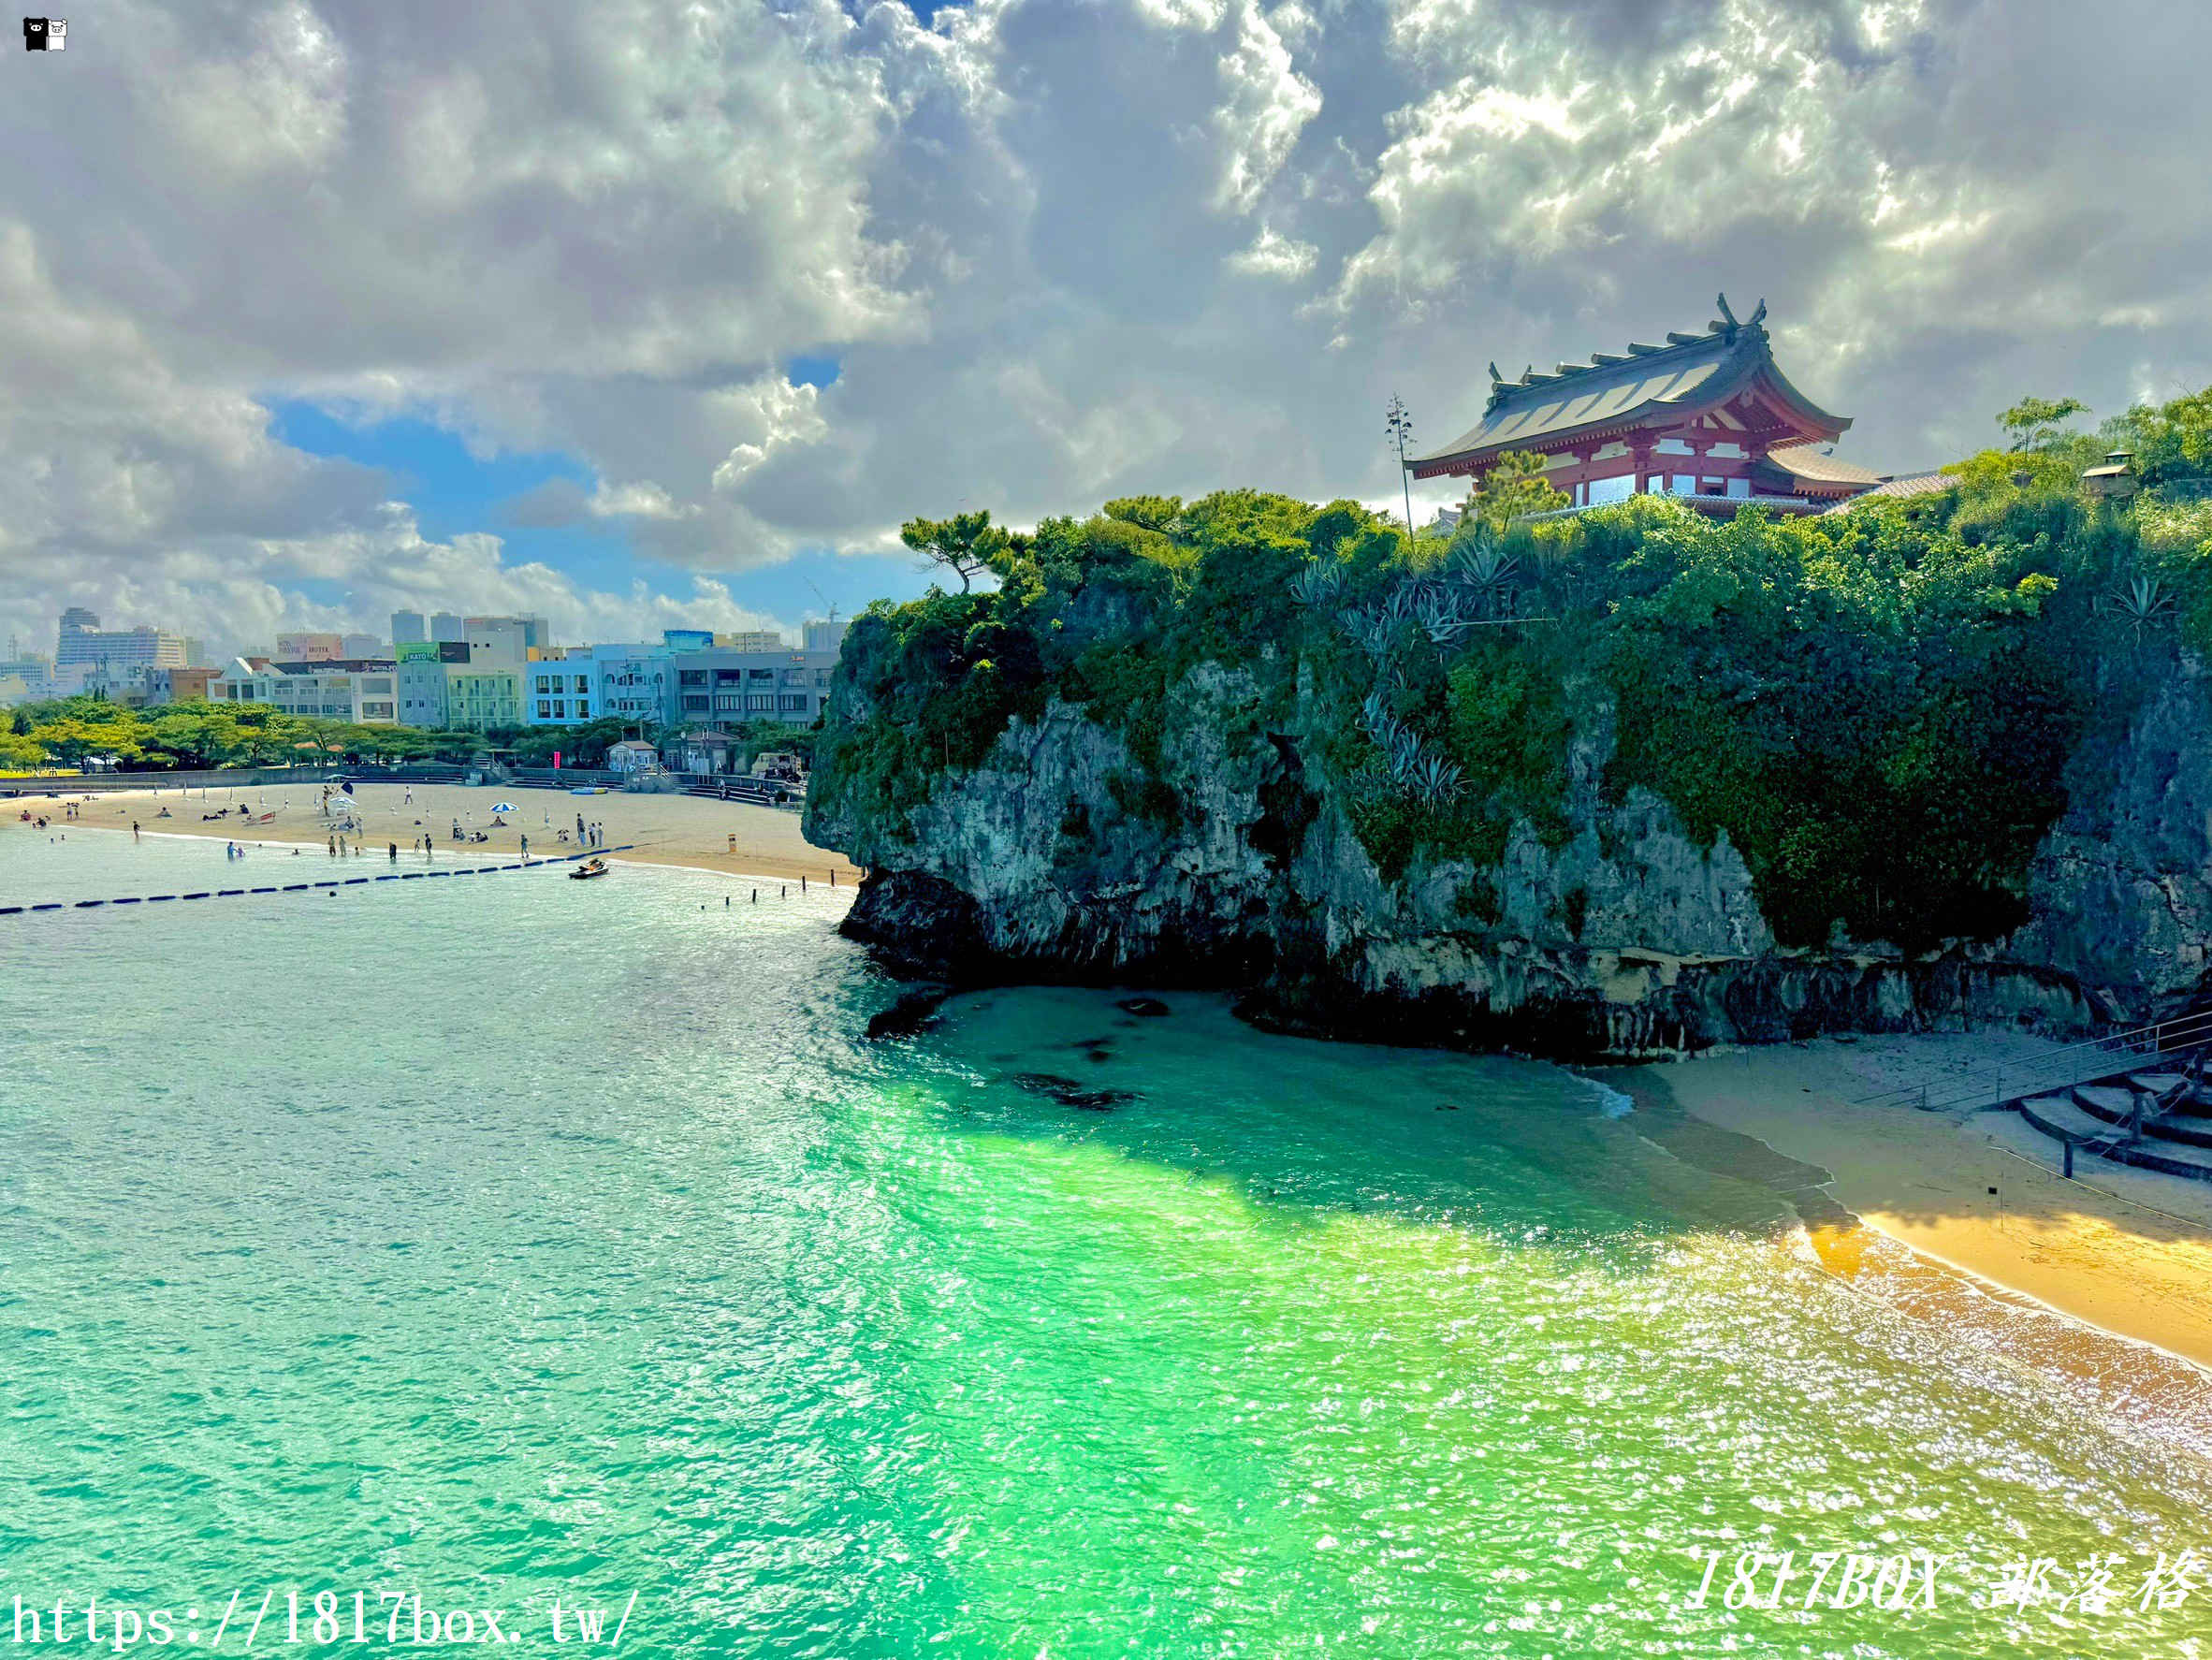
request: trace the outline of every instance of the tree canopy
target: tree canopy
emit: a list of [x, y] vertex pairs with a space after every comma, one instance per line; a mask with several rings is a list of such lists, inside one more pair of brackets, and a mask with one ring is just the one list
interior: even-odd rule
[[[2065, 803], [2069, 760], [2096, 733], [2114, 734], [2185, 648], [2212, 654], [2212, 501], [2152, 487], [2126, 502], [2088, 495], [2079, 477], [2100, 440], [2066, 430], [2075, 400], [2025, 399], [2005, 419], [2027, 448], [1986, 451], [1956, 466], [1948, 491], [1869, 502], [1844, 514], [1784, 517], [1754, 504], [1718, 520], [1676, 499], [1646, 496], [1531, 526], [1517, 516], [1560, 501], [1525, 460], [1495, 470], [1474, 495], [1464, 541], [1418, 538], [1352, 501], [1316, 505], [1259, 490], [1118, 499], [1095, 517], [1051, 518], [1004, 547], [999, 588], [870, 606], [849, 634], [821, 745], [813, 808], [896, 830], [949, 773], [982, 764], [1010, 723], [1070, 705], [1121, 735], [1133, 761], [1111, 791], [1128, 817], [1173, 826], [1189, 808], [1172, 783], [1201, 667], [1216, 664], [1250, 690], [1223, 721], [1297, 744], [1307, 787], [1333, 798], [1387, 881], [1442, 867], [1495, 869], [1517, 824], [1548, 838], [1566, 834], [1570, 736], [1610, 733], [1600, 786], [1615, 801], [1638, 785], [1666, 800], [1696, 837], [1726, 836], [1752, 869], [1763, 911], [1786, 944], [1821, 947], [1837, 935], [1916, 948], [2003, 935], [2023, 918], [2029, 859]], [[2129, 413], [2177, 469], [2195, 468], [2209, 396]], [[1479, 875], [1463, 898], [1472, 926], [1497, 902]]]

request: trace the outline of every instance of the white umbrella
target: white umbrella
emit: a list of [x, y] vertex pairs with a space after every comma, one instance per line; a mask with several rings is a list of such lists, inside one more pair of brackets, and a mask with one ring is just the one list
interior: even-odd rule
[[497, 812], [508, 812], [517, 810], [511, 802], [494, 803], [490, 810]]

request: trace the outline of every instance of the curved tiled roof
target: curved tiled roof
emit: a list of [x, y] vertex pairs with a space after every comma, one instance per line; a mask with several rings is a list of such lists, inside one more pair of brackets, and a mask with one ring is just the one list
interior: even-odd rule
[[1947, 474], [1939, 470], [1888, 479], [1858, 494], [1826, 509], [1826, 513], [1845, 512], [1870, 501], [1906, 498], [1937, 493], [1954, 487], [1959, 482], [1955, 475]]
[[1530, 370], [1511, 383], [1498, 376], [1493, 364], [1492, 391], [1482, 422], [1445, 446], [1408, 459], [1416, 471], [1484, 452], [1531, 445], [1544, 440], [1649, 418], [1673, 406], [1695, 407], [1721, 401], [1757, 374], [1832, 439], [1851, 425], [1849, 418], [1831, 415], [1796, 391], [1773, 362], [1765, 328], [1763, 301], [1748, 322], [1739, 324], [1722, 298], [1723, 317], [1699, 334], [1668, 333], [1665, 346], [1632, 342], [1625, 354], [1594, 353], [1589, 364], [1561, 364], [1550, 374]]
[[1766, 460], [1795, 477], [1813, 483], [1872, 486], [1880, 482], [1883, 476], [1855, 463], [1824, 454], [1814, 445], [1809, 444], [1771, 448], [1767, 452]]

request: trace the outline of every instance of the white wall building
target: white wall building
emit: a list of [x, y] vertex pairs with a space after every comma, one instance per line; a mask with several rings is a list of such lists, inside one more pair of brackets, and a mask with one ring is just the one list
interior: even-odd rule
[[183, 637], [146, 626], [125, 630], [103, 631], [97, 615], [80, 606], [65, 610], [58, 624], [55, 670], [97, 663], [118, 671], [135, 667], [158, 668], [187, 666]]
[[361, 661], [342, 664], [311, 663], [258, 666], [238, 660], [209, 685], [209, 700], [266, 704], [285, 714], [366, 724], [398, 724], [397, 665], [390, 662]]
[[740, 652], [720, 648], [682, 654], [674, 659], [677, 685], [675, 721], [687, 725], [766, 720], [799, 726], [810, 725], [822, 710], [838, 655], [834, 651], [784, 650], [769, 652]]

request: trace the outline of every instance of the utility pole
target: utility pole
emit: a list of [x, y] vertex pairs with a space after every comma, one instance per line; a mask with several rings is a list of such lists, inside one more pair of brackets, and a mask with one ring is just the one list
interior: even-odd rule
[[1397, 455], [1400, 464], [1409, 541], [1415, 533], [1410, 504], [1409, 474], [1406, 470], [1406, 455], [1413, 439], [1413, 430], [1410, 414], [1399, 397], [1393, 392], [1386, 412], [1386, 429], [1389, 441]]

